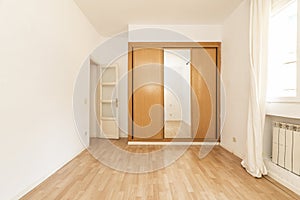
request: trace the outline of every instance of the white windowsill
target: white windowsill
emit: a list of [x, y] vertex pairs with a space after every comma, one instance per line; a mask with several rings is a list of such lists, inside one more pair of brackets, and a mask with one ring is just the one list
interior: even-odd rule
[[279, 101], [277, 102], [267, 102], [266, 105], [266, 115], [284, 117], [289, 118], [300, 119], [300, 101], [288, 101], [290, 102], [284, 101]]
[[298, 97], [282, 97], [280, 98], [275, 98], [267, 100], [267, 103], [300, 103], [300, 98]]

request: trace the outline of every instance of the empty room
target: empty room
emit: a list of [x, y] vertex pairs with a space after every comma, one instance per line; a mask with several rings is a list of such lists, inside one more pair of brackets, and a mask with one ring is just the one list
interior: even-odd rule
[[105, 199], [111, 200], [128, 199], [195, 199], [199, 200], [272, 199], [300, 199], [300, 0], [290, 0], [105, 0], [0, 0], [0, 78], [1, 100], [0, 108], [1, 130], [0, 153], [1, 157], [0, 174], [0, 200]]

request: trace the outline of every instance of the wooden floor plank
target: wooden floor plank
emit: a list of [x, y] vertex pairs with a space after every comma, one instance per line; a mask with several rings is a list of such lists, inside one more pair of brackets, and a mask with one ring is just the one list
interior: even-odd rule
[[[179, 159], [169, 166], [153, 172], [137, 174], [128, 173], [114, 170], [104, 165], [97, 160], [86, 150], [22, 198], [23, 200], [72, 199], [84, 200], [97, 199], [150, 199], [154, 200], [159, 199], [176, 199], [180, 200], [185, 199], [206, 199], [217, 200], [250, 199], [263, 200], [270, 199], [274, 200], [293, 199], [300, 199], [300, 197], [286, 188], [269, 178], [256, 179], [249, 175], [240, 165], [240, 159], [219, 146], [214, 147], [210, 153], [203, 159], [198, 158], [200, 146], [191, 146], [187, 150]], [[163, 148], [162, 146], [128, 146], [125, 139], [111, 141], [112, 143], [127, 152], [144, 153], [157, 151]], [[125, 158], [121, 158], [109, 151], [109, 149], [101, 151], [101, 139], [94, 139], [91, 143], [91, 148], [101, 153], [106, 153], [116, 162], [129, 162]]]

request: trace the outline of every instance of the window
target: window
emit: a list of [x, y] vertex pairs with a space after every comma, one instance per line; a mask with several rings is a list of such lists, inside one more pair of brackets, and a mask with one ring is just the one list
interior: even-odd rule
[[[285, 4], [281, 4], [280, 8], [273, 9], [273, 13], [270, 20], [269, 43], [269, 62], [268, 85], [268, 89], [267, 93], [268, 101], [281, 100], [293, 100], [300, 99], [300, 71], [297, 66], [297, 40], [300, 39], [297, 33], [297, 16], [297, 0], [285, 0]], [[273, 0], [273, 2], [281, 2], [284, 0]]]

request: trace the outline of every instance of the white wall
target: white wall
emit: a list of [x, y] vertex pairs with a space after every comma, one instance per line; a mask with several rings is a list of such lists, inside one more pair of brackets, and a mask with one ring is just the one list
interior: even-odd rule
[[90, 109], [89, 112], [89, 136], [92, 137], [97, 137], [97, 133], [99, 132], [99, 128], [97, 116], [97, 103], [99, 103], [96, 98], [97, 98], [97, 92], [98, 78], [100, 69], [98, 69], [99, 67], [95, 64], [91, 62], [90, 65], [90, 75], [89, 96], [90, 99], [89, 104]]
[[83, 146], [80, 142], [75, 127], [72, 106], [73, 89], [76, 77], [83, 60], [100, 40], [99, 36], [77, 7], [72, 0], [55, 0], [49, 1], [29, 0], [25, 1], [9, 0], [0, 0], [0, 7], [0, 81], [1, 95], [0, 114], [1, 128], [0, 155], [1, 159], [0, 172], [0, 199], [16, 199], [28, 191], [83, 150]]
[[80, 137], [79, 139], [84, 146], [84, 147], [88, 147], [89, 145], [89, 140], [90, 118], [90, 100], [89, 96], [90, 96], [89, 92], [90, 84], [90, 60], [88, 57], [81, 66], [80, 73], [77, 75], [74, 89], [73, 100], [73, 107], [75, 124]]
[[[119, 66], [118, 71], [119, 81], [118, 88], [119, 108], [119, 114], [118, 119], [120, 131], [120, 137], [127, 137], [128, 135], [128, 75], [127, 77], [128, 69], [128, 54], [126, 53], [120, 57], [113, 62]], [[128, 49], [128, 45], [126, 45], [127, 50]]]
[[[128, 37], [130, 42], [189, 42], [193, 41], [198, 42], [215, 42], [222, 41], [222, 33], [223, 25], [129, 25], [128, 27], [129, 33]], [[171, 33], [174, 32], [174, 34]]]
[[[226, 20], [224, 24], [222, 48], [222, 77], [225, 90], [225, 99], [222, 100], [222, 105], [225, 105], [225, 120], [223, 129], [221, 133], [221, 145], [238, 156], [243, 158], [245, 154], [246, 133], [247, 127], [248, 99], [249, 87], [249, 70], [250, 66], [249, 59], [249, 11], [250, 7], [249, 0], [245, 0]], [[233, 142], [233, 137], [236, 137], [236, 142]]]

